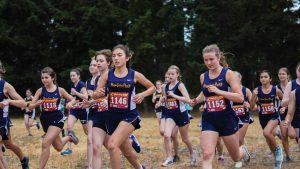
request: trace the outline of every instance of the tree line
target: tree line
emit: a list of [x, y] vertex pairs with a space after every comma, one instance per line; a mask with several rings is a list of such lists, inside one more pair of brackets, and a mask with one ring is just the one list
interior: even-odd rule
[[4, 64], [7, 70], [5, 79], [15, 86], [19, 93], [23, 94], [27, 87], [35, 89], [41, 86], [39, 71], [46, 66], [53, 67], [58, 74], [59, 86], [70, 87], [69, 72], [71, 68], [78, 67], [82, 69], [82, 79], [86, 80], [89, 76], [88, 68], [90, 57], [94, 55], [95, 51], [106, 48], [110, 49], [115, 45], [119, 43], [127, 44], [134, 52], [132, 67], [141, 72], [154, 82], [158, 79], [163, 79], [165, 72], [170, 65], [175, 64], [181, 68], [183, 75], [183, 81], [187, 87], [192, 97], [198, 95], [200, 88], [199, 75], [206, 70], [202, 57], [202, 50], [206, 45], [217, 43], [226, 54], [231, 69], [241, 72], [244, 85], [253, 88], [258, 84], [259, 71], [267, 69], [272, 72], [275, 83], [279, 67], [287, 66], [295, 78], [295, 66], [300, 60], [300, 19], [299, 0], [221, 0], [126, 0], [42, 0], [38, 1], [28, 0], [0, 0], [0, 59]]

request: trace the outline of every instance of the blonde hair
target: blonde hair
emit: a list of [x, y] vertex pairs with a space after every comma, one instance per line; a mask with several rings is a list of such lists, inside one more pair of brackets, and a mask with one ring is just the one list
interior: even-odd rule
[[224, 67], [228, 67], [229, 66], [226, 60], [226, 58], [223, 52], [221, 52], [219, 48], [216, 44], [212, 44], [207, 46], [203, 49], [202, 54], [213, 52], [217, 55], [215, 56], [220, 59], [219, 64], [220, 62], [220, 65]]
[[178, 66], [174, 65], [171, 65], [168, 69], [168, 70], [172, 69], [176, 70], [176, 72], [179, 76], [178, 77], [178, 81], [181, 81], [182, 75], [181, 76], [181, 71]]

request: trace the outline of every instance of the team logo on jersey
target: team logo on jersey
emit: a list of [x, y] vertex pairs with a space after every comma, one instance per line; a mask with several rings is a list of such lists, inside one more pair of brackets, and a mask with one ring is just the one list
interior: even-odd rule
[[111, 83], [111, 87], [122, 88], [130, 88], [130, 84], [122, 83], [123, 84], [119, 83]]
[[206, 88], [207, 88], [212, 85], [212, 86], [221, 87], [223, 86], [223, 83], [221, 82], [217, 82], [209, 84], [204, 84], [203, 87]]

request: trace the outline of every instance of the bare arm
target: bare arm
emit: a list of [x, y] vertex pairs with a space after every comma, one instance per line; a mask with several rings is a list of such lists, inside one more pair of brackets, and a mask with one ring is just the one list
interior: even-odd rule
[[60, 87], [59, 88], [59, 92], [63, 98], [64, 98], [69, 101], [66, 106], [67, 109], [70, 109], [76, 102], [75, 98], [70, 95], [70, 94], [66, 92], [66, 90]]
[[255, 110], [254, 109], [256, 106], [257, 96], [258, 92], [258, 88], [255, 88], [253, 91], [252, 98], [251, 96], [250, 102], [250, 106], [251, 110]]
[[217, 88], [217, 87], [212, 85], [207, 87], [209, 92], [212, 93], [214, 93], [221, 96], [225, 97], [227, 99], [237, 103], [242, 103], [244, 100], [241, 88], [239, 83], [238, 82], [238, 77], [230, 70], [228, 70], [226, 75], [226, 79], [232, 90], [231, 92], [228, 91], [224, 91]]
[[82, 87], [80, 91], [80, 92], [75, 91], [76, 96], [80, 97], [81, 99], [86, 100], [88, 99], [87, 89], [84, 87]]
[[[246, 96], [248, 100], [248, 102], [244, 102], [245, 108], [246, 106], [249, 110], [251, 107], [250, 102], [252, 97], [252, 93], [250, 89], [247, 88], [246, 91]], [[255, 105], [251, 110], [255, 111], [256, 109], [257, 111], [257, 106], [255, 103]]]
[[105, 86], [107, 82], [108, 78], [108, 72], [107, 72], [102, 75], [101, 76], [100, 82], [99, 83], [96, 89], [92, 95], [92, 98], [95, 100], [101, 97], [105, 96]]
[[171, 93], [170, 95], [169, 93], [170, 96], [182, 102], [186, 103], [190, 103], [190, 98], [186, 88], [183, 83], [180, 83], [178, 87], [179, 91], [181, 92], [183, 96], [181, 96], [177, 95], [172, 92]]
[[13, 86], [6, 82], [4, 86], [4, 93], [8, 95], [8, 96], [13, 99], [8, 99], [8, 104], [19, 107], [21, 108], [26, 106], [26, 102], [25, 101], [16, 91]]
[[156, 98], [155, 93], [153, 93], [152, 98], [152, 103], [155, 103], [156, 102]]
[[43, 102], [38, 100], [40, 99], [39, 98], [41, 97], [42, 88], [39, 88], [36, 92], [33, 98], [32, 97], [32, 102], [28, 105], [28, 109], [31, 110], [38, 106]]
[[279, 99], [282, 99], [283, 98], [283, 94], [281, 90], [280, 91], [276, 85], [276, 97], [277, 95]]
[[135, 81], [139, 83], [148, 89], [144, 91], [135, 95], [134, 97], [134, 101], [137, 103], [141, 103], [144, 98], [145, 97], [146, 97], [154, 93], [156, 89], [153, 83], [149, 80], [142, 74], [136, 71], [135, 74]]
[[291, 93], [289, 99], [288, 110], [285, 120], [286, 123], [290, 123], [292, 120], [294, 116], [294, 113], [296, 109], [296, 103], [295, 90], [292, 92]]
[[286, 87], [285, 92], [283, 96], [283, 98], [281, 102], [281, 106], [283, 107], [287, 107], [289, 103], [289, 97], [291, 92], [292, 86], [292, 82], [289, 82]]

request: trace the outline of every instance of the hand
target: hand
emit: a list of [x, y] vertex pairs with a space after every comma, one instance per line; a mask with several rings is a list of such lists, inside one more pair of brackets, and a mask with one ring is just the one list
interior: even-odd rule
[[106, 96], [105, 95], [105, 89], [103, 88], [96, 90], [93, 94], [98, 98]]
[[204, 111], [204, 106], [202, 104], [199, 108], [199, 111], [202, 112]]
[[280, 114], [284, 114], [286, 109], [286, 107], [281, 107], [279, 111], [280, 111]]
[[9, 105], [9, 99], [5, 100], [4, 99], [1, 103], [0, 101], [0, 108], [2, 108], [2, 109], [7, 106]]
[[283, 123], [283, 127], [286, 128], [288, 128], [290, 125], [290, 121], [286, 119]]
[[258, 90], [256, 89], [254, 89], [253, 92], [254, 95], [257, 95], [258, 94]]
[[173, 91], [168, 91], [167, 94], [167, 96], [174, 97], [174, 95], [175, 95]]
[[160, 107], [161, 106], [157, 103], [156, 102], [155, 107], [156, 109]]
[[88, 95], [91, 96], [92, 96], [93, 92], [92, 90], [87, 90]]
[[138, 104], [139, 104], [143, 101], [144, 97], [144, 95], [140, 93], [138, 94], [137, 94], [133, 97], [133, 101]]
[[71, 95], [76, 96], [77, 91], [73, 88], [71, 88]]
[[219, 89], [215, 86], [214, 85], [210, 85], [207, 87], [209, 92], [211, 93], [215, 93], [215, 94], [219, 95], [220, 91], [220, 89]]
[[44, 101], [42, 100], [38, 100], [36, 103], [36, 105], [42, 105]]
[[248, 102], [244, 102], [243, 106], [244, 104], [244, 107], [249, 108], [250, 108], [250, 103]]
[[197, 104], [198, 104], [197, 98], [193, 98], [195, 99], [191, 99], [189, 102], [189, 105], [193, 106], [192, 107], [196, 105]]
[[66, 105], [66, 109], [71, 109], [73, 106], [72, 102], [68, 102]]
[[83, 100], [82, 105], [81, 103], [81, 107], [85, 109], [85, 108], [89, 108], [92, 104], [89, 100]]

